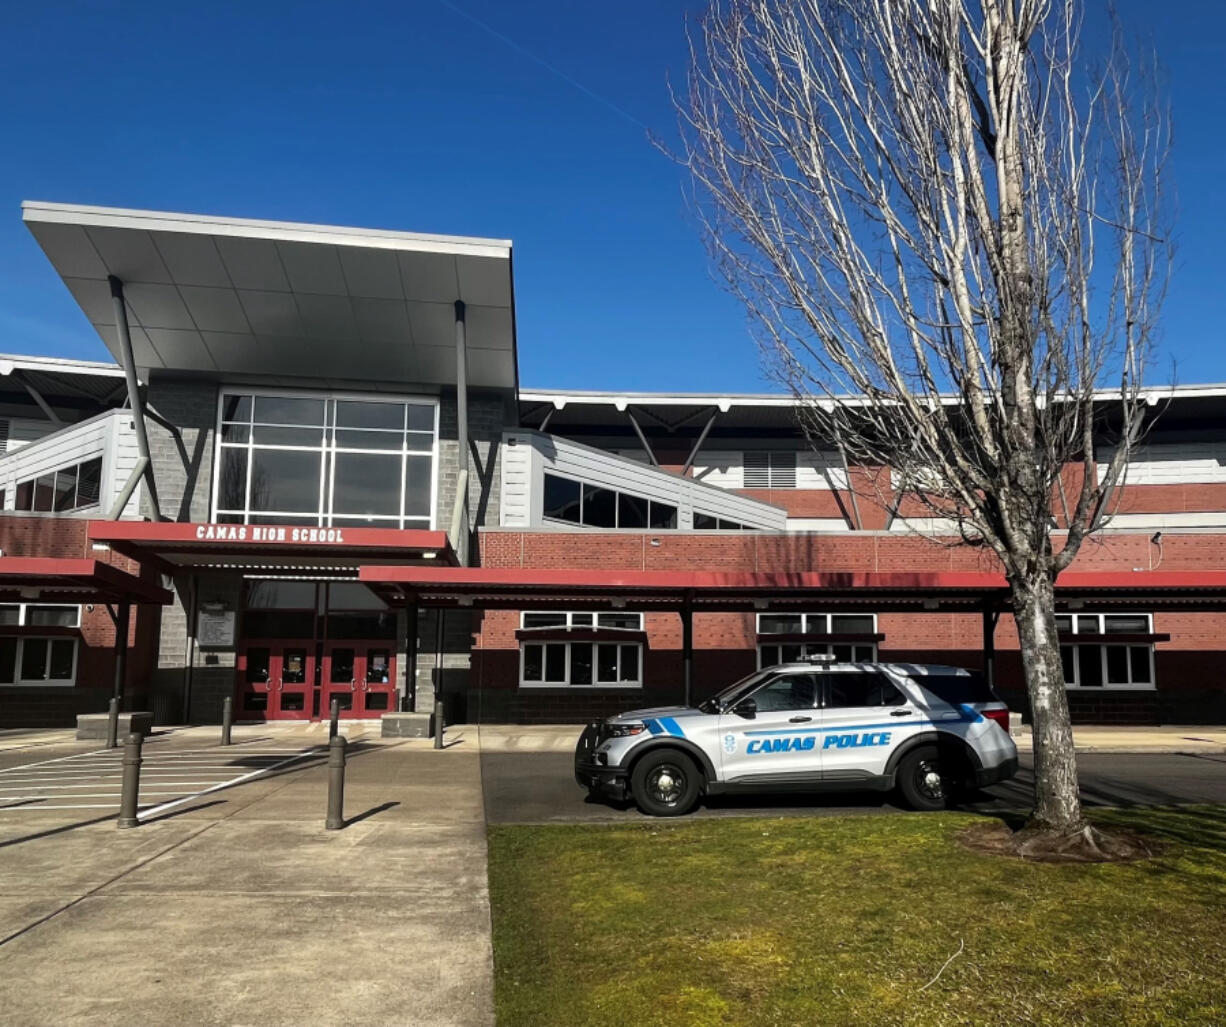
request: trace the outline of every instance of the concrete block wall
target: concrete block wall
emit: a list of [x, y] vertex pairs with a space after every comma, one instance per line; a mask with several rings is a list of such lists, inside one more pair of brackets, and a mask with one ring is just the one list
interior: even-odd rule
[[[493, 393], [470, 392], [468, 404], [470, 451], [468, 455], [470, 526], [498, 525], [500, 516], [499, 484], [501, 479], [501, 438], [503, 430], [516, 423], [516, 416], [505, 396]], [[440, 401], [439, 456], [436, 524], [441, 531], [449, 529], [461, 462], [458, 450], [458, 427], [456, 397], [454, 390], [443, 394]]]
[[[182, 449], [172, 432], [147, 418], [150, 453], [162, 516], [180, 522], [208, 522], [210, 513], [218, 387], [211, 383], [155, 375], [151, 377], [147, 397], [150, 407], [180, 430]], [[146, 515], [152, 514], [146, 497]]]

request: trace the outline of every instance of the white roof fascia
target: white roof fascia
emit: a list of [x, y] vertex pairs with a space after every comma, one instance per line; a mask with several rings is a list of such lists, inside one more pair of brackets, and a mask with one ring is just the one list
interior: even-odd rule
[[124, 377], [124, 371], [117, 364], [106, 362], [77, 360], [73, 359], [9, 354], [0, 354], [0, 376], [8, 376], [15, 371], [26, 370], [48, 373], [83, 374], [90, 374], [102, 377]]
[[36, 201], [22, 201], [23, 222], [66, 224], [81, 227], [98, 227], [186, 233], [281, 241], [316, 243], [508, 259], [512, 248], [512, 241], [455, 236], [441, 236], [395, 231], [223, 217], [117, 208], [83, 206]]

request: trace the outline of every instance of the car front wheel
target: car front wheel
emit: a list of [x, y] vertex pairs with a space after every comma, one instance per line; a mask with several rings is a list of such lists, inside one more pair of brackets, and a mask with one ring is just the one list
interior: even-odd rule
[[921, 811], [933, 811], [946, 809], [952, 804], [957, 785], [956, 768], [948, 755], [944, 754], [935, 746], [921, 746], [905, 756], [899, 764], [896, 774], [897, 787], [904, 801], [913, 809]]
[[685, 815], [695, 806], [700, 788], [699, 772], [692, 759], [674, 750], [662, 750], [644, 755], [635, 766], [631, 779], [631, 789], [633, 797], [640, 810], [648, 815], [664, 817]]

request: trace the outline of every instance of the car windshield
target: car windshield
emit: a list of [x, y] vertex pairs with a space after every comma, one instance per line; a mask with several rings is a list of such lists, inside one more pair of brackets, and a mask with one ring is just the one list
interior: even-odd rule
[[758, 687], [777, 674], [777, 670], [773, 668], [767, 668], [752, 673], [705, 700], [698, 707], [702, 712], [709, 713], [719, 712], [732, 706], [742, 697], [752, 690]]

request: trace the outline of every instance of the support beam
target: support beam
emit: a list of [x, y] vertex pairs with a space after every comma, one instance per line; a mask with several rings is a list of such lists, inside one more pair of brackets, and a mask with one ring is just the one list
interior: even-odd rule
[[402, 700], [402, 712], [416, 712], [417, 670], [419, 622], [419, 610], [415, 600], [407, 606], [405, 690]]
[[687, 593], [680, 611], [682, 626], [682, 647], [683, 669], [684, 703], [687, 707], [692, 704], [693, 628], [692, 594]]
[[653, 467], [659, 467], [659, 463], [638, 422], [631, 411], [628, 408], [625, 412], [639, 440]]
[[687, 475], [691, 470], [712, 427], [717, 419], [719, 413], [718, 408], [709, 418], [702, 430], [691, 451], [682, 469], [682, 475]]
[[850, 497], [854, 522], [851, 526], [853, 530], [860, 530], [863, 526], [856, 493], [851, 478], [849, 464], [844, 447], [840, 441], [836, 441], [845, 477], [845, 484]]
[[44, 414], [53, 424], [60, 426], [64, 424], [63, 420], [57, 415], [38, 390], [26, 381], [17, 371], [12, 374], [40, 408]]
[[130, 603], [120, 603], [114, 621], [115, 632], [113, 697], [122, 703], [126, 684], [127, 670], [128, 640], [130, 620]]
[[114, 275], [108, 276], [116, 322], [116, 329], [122, 355], [129, 403], [134, 415], [134, 422], [139, 454], [146, 462], [145, 472], [153, 520], [158, 521], [162, 520], [155, 483], [145, 422], [143, 402], [141, 396], [135, 366], [122, 281]]
[[982, 612], [983, 670], [986, 682], [990, 688], [994, 687], [996, 662], [995, 633], [1000, 615], [1000, 610], [989, 605], [985, 605]]
[[462, 300], [456, 300], [454, 306], [455, 314], [456, 365], [457, 421], [458, 465], [458, 488], [463, 488], [463, 494], [456, 497], [457, 507], [461, 512], [461, 536], [452, 540], [462, 565], [468, 565], [468, 540], [469, 528], [467, 512], [468, 496], [469, 423], [468, 418], [466, 323], [466, 306]]

